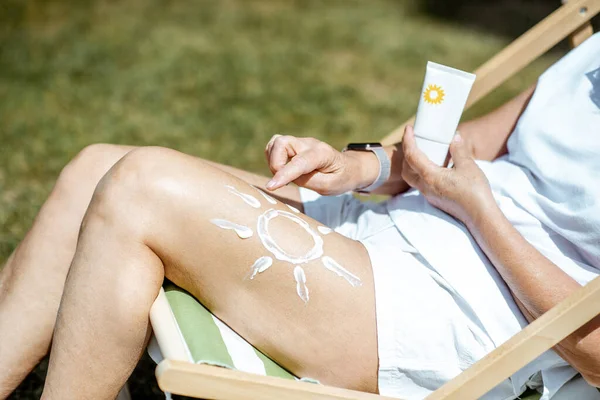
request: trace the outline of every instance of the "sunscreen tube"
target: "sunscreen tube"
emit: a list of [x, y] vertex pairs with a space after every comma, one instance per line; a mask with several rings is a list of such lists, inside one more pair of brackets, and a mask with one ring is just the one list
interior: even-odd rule
[[415, 136], [417, 147], [427, 155], [437, 165], [442, 166], [447, 156], [449, 146], [455, 133], [476, 75], [429, 61], [427, 67], [421, 95], [418, 105], [414, 127]]

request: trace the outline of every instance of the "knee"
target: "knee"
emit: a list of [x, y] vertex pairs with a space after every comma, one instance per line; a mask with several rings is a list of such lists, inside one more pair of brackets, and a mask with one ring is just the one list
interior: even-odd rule
[[177, 162], [178, 152], [173, 150], [159, 147], [142, 147], [129, 152], [120, 159], [102, 178], [96, 187], [88, 212], [88, 216], [101, 216], [105, 218], [114, 218], [122, 224], [132, 220], [139, 221], [154, 213], [153, 205], [170, 203], [169, 197], [180, 185], [172, 168]]
[[95, 187], [101, 178], [117, 161], [131, 150], [131, 147], [107, 144], [92, 144], [81, 150], [62, 170], [55, 186], [54, 195], [62, 198], [66, 197], [81, 196], [85, 196], [89, 201]]

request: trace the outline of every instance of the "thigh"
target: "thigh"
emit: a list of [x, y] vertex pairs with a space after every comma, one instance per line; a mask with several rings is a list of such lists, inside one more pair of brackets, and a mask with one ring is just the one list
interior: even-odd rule
[[146, 161], [142, 168], [161, 188], [159, 194], [154, 194], [156, 207], [142, 207], [151, 213], [151, 217], [142, 217], [152, 232], [144, 242], [163, 260], [166, 277], [190, 292], [217, 316], [247, 340], [296, 375], [312, 377], [328, 384], [367, 391], [376, 391], [378, 363], [374, 287], [369, 256], [362, 244], [331, 231], [316, 221], [267, 196], [257, 188], [226, 172], [186, 155], [172, 152], [139, 157]]
[[[204, 160], [207, 163], [212, 166], [222, 170], [256, 187], [260, 188], [265, 192], [267, 192], [266, 185], [270, 178], [233, 167], [231, 166], [218, 163], [212, 161]], [[303, 212], [304, 208], [298, 187], [294, 184], [290, 184], [281, 188], [274, 193], [270, 193], [271, 196], [285, 203], [293, 206]]]

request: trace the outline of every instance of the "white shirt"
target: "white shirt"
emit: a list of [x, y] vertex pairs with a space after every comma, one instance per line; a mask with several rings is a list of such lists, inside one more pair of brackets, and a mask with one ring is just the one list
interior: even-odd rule
[[[600, 274], [600, 34], [596, 34], [555, 64], [541, 76], [534, 94], [508, 141], [508, 154], [493, 162], [478, 162], [490, 182], [496, 201], [507, 218], [526, 239], [548, 258], [581, 284], [585, 284]], [[518, 308], [505, 283], [465, 227], [450, 216], [432, 206], [416, 191], [392, 199], [388, 204], [388, 212], [398, 228], [426, 260], [452, 287], [469, 315], [480, 325], [497, 347], [528, 324]], [[554, 352], [550, 350], [511, 377], [514, 393], [519, 394], [532, 375], [540, 372], [544, 383], [544, 399], [549, 399], [577, 373]]]

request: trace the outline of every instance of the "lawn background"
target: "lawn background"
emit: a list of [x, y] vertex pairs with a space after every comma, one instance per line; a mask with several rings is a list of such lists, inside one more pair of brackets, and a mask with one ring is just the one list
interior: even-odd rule
[[[168, 1], [150, 0], [92, 1], [60, 0], [34, 1], [4, 0], [0, 5], [0, 266], [21, 240], [63, 166], [85, 146], [97, 142], [163, 146], [264, 174], [268, 173], [261, 148], [275, 132], [320, 138], [339, 148], [349, 141], [377, 141], [415, 112], [427, 59], [471, 71], [556, 7], [559, 1], [500, 1], [495, 3], [456, 1], [331, 0], [327, 1], [258, 0]], [[556, 50], [514, 78], [465, 115], [471, 117], [492, 109], [534, 82], [535, 77], [562, 54]], [[132, 389], [136, 398], [163, 398], [152, 385], [151, 366], [146, 360], [133, 380]], [[46, 367], [39, 367], [12, 398], [38, 398]]]

